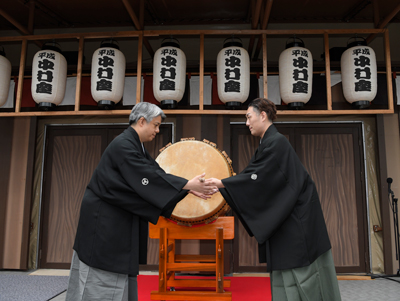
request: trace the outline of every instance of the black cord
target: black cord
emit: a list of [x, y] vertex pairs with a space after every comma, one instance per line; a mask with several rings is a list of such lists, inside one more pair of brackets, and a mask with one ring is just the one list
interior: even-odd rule
[[397, 275], [392, 275], [394, 276], [390, 275], [391, 276], [385, 275], [369, 274], [367, 274], [367, 276], [371, 276], [372, 279], [379, 279], [377, 278], [389, 280], [399, 283], [400, 283], [400, 281], [395, 279], [389, 278], [392, 277], [396, 277], [400, 276], [399, 271]]

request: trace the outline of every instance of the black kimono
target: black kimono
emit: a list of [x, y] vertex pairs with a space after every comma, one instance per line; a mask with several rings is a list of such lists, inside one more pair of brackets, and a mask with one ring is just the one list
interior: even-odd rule
[[331, 248], [329, 239], [318, 195], [313, 181], [300, 161], [297, 155], [287, 139], [277, 131], [276, 127], [272, 124], [265, 133], [258, 148], [247, 167], [238, 175], [222, 180], [225, 188], [220, 190], [225, 199], [237, 214], [250, 235], [255, 237], [259, 244], [259, 252], [260, 262], [267, 262], [267, 271], [291, 269], [310, 265], [316, 259]]
[[136, 276], [139, 271], [139, 263], [146, 263], [148, 231], [148, 222], [156, 224], [160, 215], [169, 217], [178, 201], [184, 197], [188, 191], [182, 189], [187, 183], [186, 179], [165, 173], [142, 146], [137, 132], [130, 127], [113, 140], [105, 151], [86, 189], [82, 202], [79, 222], [74, 245], [74, 249], [78, 254], [80, 260], [90, 266], [111, 272]]

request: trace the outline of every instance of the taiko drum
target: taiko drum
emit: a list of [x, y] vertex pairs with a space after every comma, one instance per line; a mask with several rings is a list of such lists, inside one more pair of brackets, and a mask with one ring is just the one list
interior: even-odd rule
[[[205, 178], [215, 178], [222, 179], [234, 175], [230, 159], [225, 152], [220, 151], [215, 144], [206, 140], [198, 141], [192, 138], [188, 138], [174, 144], [170, 144], [163, 148], [156, 160], [161, 167], [167, 172], [187, 179], [191, 179], [199, 174], [206, 173]], [[190, 226], [210, 223], [219, 217], [225, 215], [230, 208], [219, 191], [206, 200], [197, 197], [192, 194], [188, 194], [184, 199], [177, 204], [170, 219], [182, 225]]]

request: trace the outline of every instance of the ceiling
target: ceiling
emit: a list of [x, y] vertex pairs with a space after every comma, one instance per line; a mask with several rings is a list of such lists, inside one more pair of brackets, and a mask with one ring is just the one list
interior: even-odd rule
[[[266, 23], [371, 23], [377, 25], [398, 8], [400, 0], [395, 0], [299, 0], [203, 0], [199, 1], [185, 0], [33, 0], [35, 7], [33, 29], [51, 29], [118, 27], [132, 26], [132, 30], [149, 27], [161, 29], [171, 25], [194, 25], [199, 27], [206, 25], [248, 25], [248, 29], [261, 28]], [[16, 30], [16, 24], [25, 29], [29, 29], [29, 10], [32, 0], [0, 0], [0, 30]], [[396, 14], [389, 22], [400, 22], [400, 14]], [[136, 24], [129, 11], [126, 6], [130, 6], [137, 19]]]

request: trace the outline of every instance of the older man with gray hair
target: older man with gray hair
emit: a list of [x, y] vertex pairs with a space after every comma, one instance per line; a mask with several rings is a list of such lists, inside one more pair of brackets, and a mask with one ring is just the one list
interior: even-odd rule
[[147, 253], [148, 222], [156, 224], [160, 215], [169, 217], [177, 203], [189, 192], [205, 199], [217, 191], [216, 187], [207, 187], [202, 179], [204, 175], [199, 175], [190, 180], [165, 173], [144, 148], [143, 143], [152, 141], [158, 132], [162, 121], [166, 116], [160, 108], [150, 103], [140, 103], [135, 105], [129, 117], [130, 126], [121, 134], [112, 141], [103, 154], [86, 189], [82, 202], [71, 267], [70, 277], [66, 301], [96, 300], [131, 301], [137, 300], [137, 276], [139, 272], [139, 263], [146, 263]]

